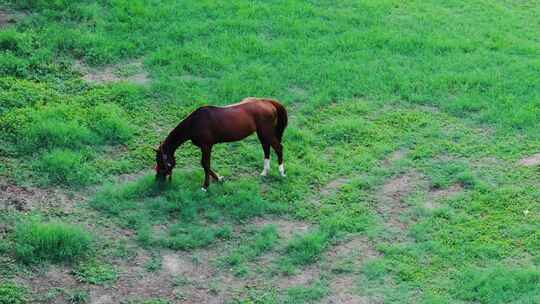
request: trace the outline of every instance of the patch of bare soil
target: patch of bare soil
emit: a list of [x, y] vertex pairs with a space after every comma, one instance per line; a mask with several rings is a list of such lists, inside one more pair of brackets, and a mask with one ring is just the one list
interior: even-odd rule
[[320, 265], [316, 264], [313, 264], [300, 270], [296, 274], [289, 276], [282, 276], [278, 277], [274, 285], [277, 286], [281, 289], [286, 289], [295, 286], [304, 285], [308, 285], [315, 281], [319, 279], [321, 272]]
[[311, 228], [310, 224], [302, 221], [279, 218], [257, 218], [250, 223], [257, 227], [261, 227], [269, 225], [273, 225], [276, 226], [277, 231], [280, 237], [287, 240], [292, 238], [296, 234], [304, 234]]
[[389, 155], [383, 161], [383, 165], [386, 166], [390, 166], [391, 164], [396, 162], [406, 157], [407, 153], [407, 151], [403, 149], [400, 149], [393, 152]]
[[13, 22], [13, 18], [4, 11], [1, 8], [0, 10], [0, 27], [2, 27], [8, 24]]
[[[89, 83], [95, 83], [99, 84], [103, 83], [112, 82], [125, 81], [137, 84], [144, 85], [148, 84], [150, 80], [148, 73], [143, 70], [142, 62], [136, 61], [126, 64], [111, 65], [99, 68], [91, 68], [85, 65], [81, 62], [77, 62], [74, 68], [83, 74], [82, 79]], [[121, 69], [128, 68], [132, 72], [125, 74]]]
[[149, 173], [149, 171], [147, 170], [143, 170], [138, 172], [123, 174], [119, 175], [116, 177], [116, 181], [119, 183], [124, 183], [133, 181], [137, 180], [142, 177]]
[[33, 187], [27, 187], [17, 186], [3, 180], [0, 180], [0, 210], [13, 209], [22, 212], [24, 212], [36, 209], [49, 212], [53, 211], [68, 214], [73, 212], [75, 198], [58, 189], [44, 189]]
[[520, 165], [531, 167], [540, 165], [540, 152], [538, 153], [533, 155], [525, 158], [522, 158], [519, 162]]
[[380, 256], [380, 253], [374, 249], [372, 244], [367, 237], [355, 237], [347, 241], [341, 243], [331, 248], [327, 253], [327, 258], [330, 262], [337, 261], [345, 257], [353, 257], [358, 264], [360, 264], [367, 260]]
[[293, 86], [288, 88], [289, 92], [296, 98], [294, 99], [304, 99], [308, 97], [309, 95], [308, 91], [303, 88], [297, 86]]
[[13, 24], [19, 21], [25, 14], [21, 12], [16, 12], [0, 7], [0, 28], [3, 27]]
[[175, 303], [224, 303], [232, 298], [249, 283], [233, 276], [228, 271], [222, 271], [214, 266], [217, 253], [209, 250], [196, 250], [198, 251], [188, 253], [184, 252], [168, 252], [163, 255], [163, 267], [162, 274], [169, 276], [172, 279], [176, 278], [183, 281], [183, 286], [180, 286], [174, 291], [178, 298]]
[[369, 260], [380, 256], [380, 253], [376, 251], [370, 241], [365, 237], [354, 237], [352, 239], [337, 245], [328, 251], [326, 258], [331, 267], [345, 260], [349, 260], [352, 262], [349, 271], [333, 276], [330, 281], [330, 288], [331, 294], [322, 302], [328, 304], [339, 303], [348, 304], [379, 303], [378, 301], [369, 297], [359, 295], [355, 293], [355, 277], [362, 264]]
[[71, 273], [71, 269], [66, 266], [57, 266], [53, 265], [44, 273], [31, 276], [25, 276], [17, 279], [23, 284], [31, 288], [33, 296], [37, 301], [44, 299], [45, 295], [50, 295], [47, 303], [67, 303], [65, 297], [66, 293], [77, 291], [86, 291], [89, 295], [89, 303], [94, 304], [115, 304], [130, 299], [162, 298], [171, 300], [175, 299], [174, 288], [169, 275], [160, 272], [150, 273], [143, 266], [149, 261], [150, 257], [142, 252], [128, 261], [122, 261], [115, 266], [118, 271], [118, 278], [116, 282], [103, 285], [94, 285], [78, 282]]
[[52, 300], [54, 299], [54, 303], [62, 304], [67, 303], [59, 290], [73, 290], [78, 284], [74, 277], [70, 274], [70, 269], [64, 266], [60, 266], [50, 265], [45, 273], [23, 278], [19, 278], [16, 280], [31, 288], [34, 299], [38, 301], [53, 290], [57, 290], [56, 295]]
[[389, 225], [402, 231], [407, 228], [407, 223], [400, 221], [400, 216], [407, 211], [408, 206], [404, 201], [407, 195], [411, 193], [419, 183], [420, 177], [415, 174], [410, 173], [394, 177], [387, 181], [382, 187], [378, 194], [378, 199], [377, 210]]
[[353, 279], [349, 276], [345, 277], [340, 277], [331, 282], [330, 287], [332, 294], [328, 297], [323, 300], [322, 303], [329, 304], [369, 304], [382, 303], [379, 301], [377, 301], [369, 297], [365, 296], [356, 295], [349, 292], [350, 288], [354, 285]]
[[325, 185], [321, 187], [318, 193], [314, 194], [312, 199], [312, 203], [316, 205], [320, 205], [323, 198], [331, 196], [337, 193], [342, 186], [346, 184], [350, 181], [350, 179], [345, 177], [340, 177], [330, 181]]
[[142, 299], [149, 298], [161, 298], [168, 299], [175, 303], [224, 303], [232, 299], [238, 291], [244, 288], [247, 283], [240, 279], [236, 278], [226, 271], [222, 271], [214, 266], [218, 252], [200, 249], [189, 252], [181, 252], [167, 251], [162, 254], [162, 269], [154, 273], [148, 273], [143, 268], [150, 258], [148, 256], [142, 255], [139, 261], [127, 268], [112, 290], [96, 290], [91, 296], [97, 304], [103, 299], [110, 299], [114, 304], [122, 300], [138, 298]]
[[323, 187], [320, 190], [320, 195], [323, 196], [328, 196], [338, 191], [338, 189], [349, 181], [349, 179], [347, 178], [342, 177], [332, 180]]
[[463, 191], [463, 186], [460, 184], [455, 184], [445, 189], [433, 189], [427, 193], [424, 206], [427, 209], [435, 209], [439, 207], [438, 200], [449, 198]]

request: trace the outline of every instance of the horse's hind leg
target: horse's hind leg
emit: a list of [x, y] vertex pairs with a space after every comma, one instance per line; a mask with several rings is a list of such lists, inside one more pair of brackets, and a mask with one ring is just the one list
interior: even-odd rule
[[262, 148], [263, 146], [264, 158], [264, 165], [263, 170], [260, 175], [263, 176], [267, 176], [268, 172], [270, 168], [270, 144], [263, 142], [261, 142]]
[[264, 161], [263, 166], [264, 164], [263, 171], [259, 174], [262, 176], [267, 176], [268, 172], [270, 168], [270, 144], [272, 136], [270, 135], [271, 133], [271, 129], [269, 128], [259, 127], [257, 130], [257, 135], [260, 142], [262, 146], [264, 154]]
[[223, 177], [218, 175], [217, 173], [210, 168], [210, 175], [215, 179], [218, 181], [222, 181], [223, 179]]
[[275, 137], [273, 138], [271, 145], [273, 149], [274, 149], [276, 153], [278, 158], [279, 170], [281, 176], [284, 177], [285, 177], [285, 173], [283, 159], [283, 147], [279, 140]]

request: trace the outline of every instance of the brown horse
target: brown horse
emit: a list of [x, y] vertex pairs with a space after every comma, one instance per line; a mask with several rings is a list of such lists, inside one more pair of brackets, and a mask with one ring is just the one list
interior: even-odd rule
[[197, 109], [189, 115], [175, 127], [160, 145], [156, 151], [156, 179], [163, 182], [168, 175], [170, 181], [172, 175], [172, 171], [176, 164], [174, 153], [179, 146], [189, 140], [201, 149], [202, 155], [201, 165], [204, 169], [205, 177], [202, 190], [206, 192], [211, 177], [219, 181], [223, 179], [211, 169], [210, 162], [212, 146], [217, 143], [238, 141], [256, 132], [264, 152], [264, 166], [261, 176], [267, 176], [270, 165], [270, 145], [274, 149], [278, 158], [280, 176], [285, 176], [283, 161], [283, 148], [281, 142], [284, 131], [287, 125], [287, 110], [276, 100], [248, 97], [236, 104], [223, 107], [211, 106], [204, 106]]

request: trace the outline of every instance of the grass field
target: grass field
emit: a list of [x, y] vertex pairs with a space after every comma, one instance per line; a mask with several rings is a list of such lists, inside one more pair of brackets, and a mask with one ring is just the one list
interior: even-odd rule
[[[540, 303], [540, 17], [540, 6], [534, 0], [422, 1], [373, 0], [353, 1], [138, 1], [0, 0], [0, 265], [0, 303], [122, 303], [127, 304], [208, 303]], [[270, 176], [261, 179], [262, 151], [256, 138], [214, 147], [213, 168], [227, 179], [221, 184], [212, 184], [207, 194], [199, 190], [203, 177], [198, 149], [188, 144], [177, 150], [177, 166], [172, 184], [160, 192], [153, 177], [154, 148], [182, 118], [200, 105], [235, 103], [248, 96], [278, 98], [289, 110], [289, 125], [284, 136], [286, 178], [279, 177], [274, 156]]]

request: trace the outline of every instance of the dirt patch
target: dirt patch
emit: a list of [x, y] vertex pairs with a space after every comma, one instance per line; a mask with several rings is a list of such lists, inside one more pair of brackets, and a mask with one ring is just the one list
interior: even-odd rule
[[296, 100], [300, 100], [305, 99], [309, 96], [309, 92], [303, 88], [297, 86], [293, 86], [288, 88], [289, 92], [293, 95]]
[[540, 165], [540, 153], [538, 153], [531, 156], [521, 159], [519, 162], [520, 165], [531, 167]]
[[112, 304], [114, 303], [113, 298], [109, 295], [103, 295], [99, 296], [93, 296], [93, 299], [95, 299], [91, 301], [91, 304]]
[[6, 12], [1, 9], [0, 10], [0, 27], [2, 27], [9, 24], [14, 22], [14, 19]]
[[366, 260], [374, 258], [381, 255], [374, 249], [372, 244], [367, 237], [355, 237], [349, 240], [332, 247], [327, 253], [327, 258], [330, 262], [337, 261], [345, 257], [354, 257], [356, 261], [360, 264]]
[[119, 175], [116, 177], [116, 182], [119, 183], [124, 183], [131, 182], [137, 180], [146, 175], [150, 173], [149, 172], [148, 170], [143, 170], [141, 171], [136, 172], [132, 173], [128, 173]]
[[286, 219], [276, 218], [269, 219], [267, 218], [256, 218], [251, 224], [257, 227], [261, 227], [269, 225], [273, 225], [276, 226], [277, 231], [280, 237], [286, 240], [291, 238], [297, 234], [302, 235], [309, 231], [311, 225], [307, 223], [302, 221]]
[[351, 265], [347, 265], [349, 272], [338, 274], [332, 277], [330, 281], [330, 288], [331, 294], [321, 303], [343, 303], [347, 304], [358, 303], [378, 303], [369, 297], [355, 294], [355, 279], [362, 264], [369, 260], [380, 256], [380, 253], [375, 250], [371, 242], [365, 237], [355, 237], [339, 244], [330, 249], [327, 254], [327, 260], [331, 268], [343, 261], [347, 260], [351, 260]]
[[320, 190], [320, 195], [323, 196], [328, 196], [336, 192], [342, 186], [348, 182], [350, 180], [347, 178], [342, 177], [332, 180], [323, 187]]
[[435, 209], [439, 207], [438, 200], [449, 198], [463, 191], [463, 186], [460, 184], [455, 184], [445, 189], [434, 189], [427, 193], [424, 206], [427, 209]]
[[329, 304], [363, 304], [382, 303], [365, 296], [361, 296], [350, 293], [350, 289], [354, 284], [354, 280], [350, 277], [341, 277], [331, 282], [330, 287], [332, 294], [328, 297], [323, 300], [322, 303]]
[[227, 271], [220, 270], [214, 266], [218, 256], [217, 252], [210, 250], [198, 250], [191, 252], [167, 252], [163, 254], [162, 268], [162, 275], [169, 277], [171, 282], [175, 280], [179, 280], [183, 283], [174, 291], [178, 298], [175, 303], [224, 303], [232, 298], [247, 285], [247, 282], [233, 276]]
[[0, 28], [3, 27], [8, 26], [17, 22], [26, 15], [22, 12], [11, 11], [11, 10], [0, 7]]
[[387, 225], [394, 230], [403, 231], [407, 229], [408, 224], [401, 219], [401, 215], [407, 212], [408, 206], [405, 199], [408, 195], [421, 185], [422, 179], [420, 175], [411, 172], [409, 173], [400, 175], [392, 178], [384, 184], [377, 195], [377, 204], [376, 208], [378, 212], [383, 218]]
[[313, 264], [303, 269], [294, 275], [288, 276], [282, 276], [277, 279], [276, 285], [281, 289], [286, 289], [295, 286], [304, 285], [308, 285], [320, 278], [320, 272], [319, 265]]
[[92, 68], [79, 61], [75, 63], [74, 69], [82, 73], [82, 79], [89, 83], [101, 84], [103, 83], [125, 81], [141, 85], [149, 84], [150, 80], [148, 73], [143, 68], [142, 61], [138, 60], [125, 64], [110, 65], [99, 68]]
[[192, 278], [203, 277], [208, 277], [211, 272], [207, 265], [203, 265], [200, 263], [195, 264], [190, 258], [185, 256], [185, 255], [172, 252], [163, 254], [163, 263], [163, 271], [168, 274], [173, 275], [186, 275]]
[[51, 212], [68, 214], [73, 212], [75, 198], [58, 189], [43, 189], [32, 187], [17, 186], [5, 181], [0, 180], [0, 210], [5, 209], [13, 209], [22, 212], [24, 212], [36, 209], [46, 212]]
[[71, 274], [69, 269], [66, 267], [51, 265], [44, 273], [31, 276], [25, 276], [25, 278], [18, 278], [17, 281], [32, 289], [32, 293], [38, 298], [40, 298], [53, 290], [56, 290], [54, 299], [54, 303], [58, 303], [60, 304], [67, 303], [64, 298], [61, 290], [69, 291], [75, 289], [78, 284], [77, 282]]
[[174, 299], [174, 287], [171, 281], [171, 277], [161, 272], [149, 272], [145, 269], [145, 265], [150, 261], [151, 257], [144, 251], [139, 251], [136, 256], [128, 260], [116, 261], [115, 266], [118, 270], [118, 280], [110, 285], [99, 286], [80, 284], [90, 293], [90, 303], [95, 304], [106, 304], [119, 303], [126, 300], [133, 299], [138, 299], [161, 298], [170, 300]]
[[383, 165], [386, 166], [390, 166], [391, 164], [396, 162], [406, 157], [407, 153], [407, 150], [403, 149], [400, 149], [393, 152], [387, 157], [383, 160]]

